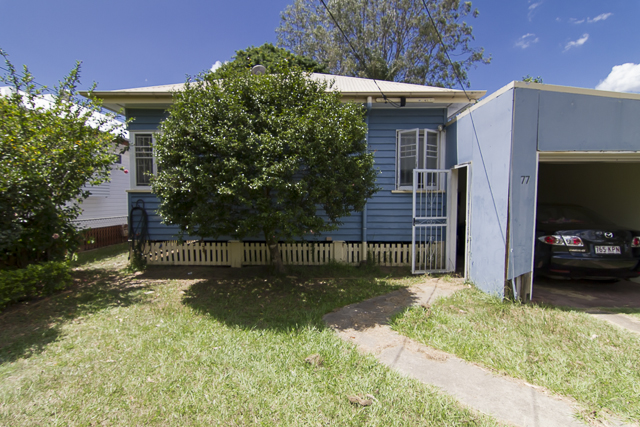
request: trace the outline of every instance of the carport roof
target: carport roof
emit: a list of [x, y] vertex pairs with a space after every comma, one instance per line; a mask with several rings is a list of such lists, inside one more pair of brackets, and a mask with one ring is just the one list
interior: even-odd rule
[[571, 94], [586, 95], [619, 99], [640, 100], [640, 94], [636, 93], [617, 92], [567, 86], [554, 85], [538, 83], [534, 83], [519, 81], [513, 81], [489, 95], [471, 107], [467, 109], [456, 117], [452, 119], [452, 122], [468, 114], [478, 108], [514, 88], [521, 88]]

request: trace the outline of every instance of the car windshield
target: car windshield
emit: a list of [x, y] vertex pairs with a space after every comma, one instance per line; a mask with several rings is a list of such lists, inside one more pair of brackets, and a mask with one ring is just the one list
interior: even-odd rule
[[550, 226], [554, 225], [559, 226], [567, 226], [571, 228], [590, 228], [606, 226], [609, 227], [614, 225], [611, 222], [591, 211], [585, 208], [577, 206], [557, 205], [539, 205], [537, 213], [537, 223], [540, 225]]

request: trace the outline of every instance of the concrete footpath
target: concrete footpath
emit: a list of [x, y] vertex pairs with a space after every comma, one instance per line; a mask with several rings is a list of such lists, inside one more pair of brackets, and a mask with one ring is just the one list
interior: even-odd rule
[[628, 331], [638, 334], [640, 334], [640, 322], [629, 316], [622, 314], [613, 313], [595, 309], [586, 310], [587, 313], [592, 315], [595, 317], [613, 324]]
[[[518, 426], [570, 427], [587, 425], [574, 418], [578, 408], [575, 402], [549, 395], [543, 388], [530, 385], [522, 381], [496, 375], [482, 368], [464, 361], [452, 355], [418, 343], [391, 330], [387, 322], [392, 315], [411, 305], [429, 305], [438, 297], [449, 295], [464, 286], [435, 279], [431, 279], [422, 284], [348, 306], [324, 316], [324, 320], [340, 337], [357, 345], [362, 351], [373, 354], [384, 364], [406, 375], [436, 386], [466, 405], [480, 412], [490, 415], [503, 422]], [[611, 420], [607, 425], [624, 426]]]

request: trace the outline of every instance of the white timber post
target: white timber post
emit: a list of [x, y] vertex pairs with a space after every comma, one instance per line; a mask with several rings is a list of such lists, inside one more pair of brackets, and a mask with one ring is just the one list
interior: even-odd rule
[[360, 258], [361, 262], [366, 262], [367, 260], [368, 245], [366, 241], [363, 241], [361, 245], [361, 256]]
[[229, 260], [232, 268], [238, 268], [242, 267], [244, 256], [244, 245], [242, 241], [232, 240], [228, 242]]
[[344, 241], [334, 241], [332, 245], [334, 245], [332, 249], [334, 261], [341, 263], [346, 262], [346, 258], [345, 243]]

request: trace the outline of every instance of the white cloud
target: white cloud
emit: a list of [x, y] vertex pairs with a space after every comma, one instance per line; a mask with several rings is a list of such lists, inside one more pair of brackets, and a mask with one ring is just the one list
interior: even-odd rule
[[603, 20], [605, 20], [614, 14], [610, 13], [604, 13], [599, 15], [594, 18], [593, 19], [589, 18], [586, 20], [590, 23], [594, 23]]
[[522, 36], [516, 41], [515, 46], [524, 49], [528, 48], [531, 44], [537, 43], [540, 39], [534, 35], [536, 34], [530, 33], [529, 33]]
[[532, 4], [530, 4], [528, 8], [529, 12], [528, 13], [528, 17], [529, 21], [531, 21], [533, 17], [536, 8], [538, 8], [541, 4], [542, 6], [543, 1], [536, 2], [532, 3], [531, 2], [531, 0], [529, 2]]
[[212, 71], [214, 71], [221, 67], [224, 64], [220, 61], [217, 61], [212, 65], [211, 70]]
[[565, 47], [564, 51], [566, 51], [574, 47], [581, 46], [586, 43], [589, 37], [589, 34], [585, 33], [581, 38], [575, 41], [569, 41]]
[[608, 76], [596, 86], [596, 89], [603, 90], [623, 92], [629, 92], [640, 93], [640, 64], [626, 63], [625, 64], [614, 66]]
[[581, 19], [571, 18], [570, 17], [569, 22], [573, 24], [582, 24], [586, 22], [589, 23], [594, 23], [608, 19], [609, 17], [613, 15], [613, 13], [604, 13], [592, 18]]
[[543, 3], [541, 2], [537, 2], [532, 4], [531, 4], [528, 9], [531, 11], [535, 9]]

